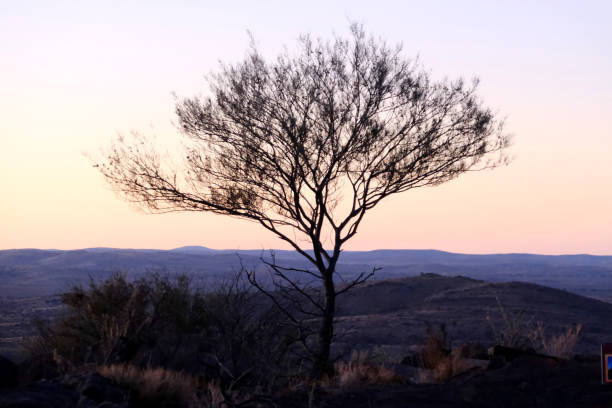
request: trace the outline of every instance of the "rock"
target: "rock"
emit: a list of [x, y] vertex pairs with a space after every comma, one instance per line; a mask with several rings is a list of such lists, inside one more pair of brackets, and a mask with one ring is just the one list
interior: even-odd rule
[[401, 360], [400, 364], [402, 365], [414, 367], [419, 367], [420, 360], [419, 353], [415, 352], [406, 356]]
[[97, 372], [86, 376], [77, 388], [77, 391], [88, 398], [99, 403], [100, 402], [106, 401], [114, 403], [120, 403], [126, 399], [126, 395], [110, 380], [101, 376]]
[[9, 388], [14, 387], [18, 385], [18, 369], [16, 364], [9, 360], [1, 356], [0, 357], [0, 388]]
[[503, 357], [507, 361], [511, 361], [520, 357], [531, 357], [549, 361], [551, 363], [555, 363], [561, 361], [562, 359], [552, 356], [536, 353], [531, 351], [497, 345], [488, 349], [489, 357], [495, 357], [499, 356]]

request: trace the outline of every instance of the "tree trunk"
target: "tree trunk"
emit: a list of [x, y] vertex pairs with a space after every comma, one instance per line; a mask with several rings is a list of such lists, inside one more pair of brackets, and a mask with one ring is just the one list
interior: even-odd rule
[[317, 378], [333, 375], [333, 367], [330, 361], [330, 350], [333, 337], [333, 325], [335, 314], [335, 306], [336, 294], [333, 279], [333, 273], [327, 272], [324, 276], [324, 285], [323, 285], [325, 300], [323, 313], [318, 338], [318, 350], [315, 359], [314, 373]]

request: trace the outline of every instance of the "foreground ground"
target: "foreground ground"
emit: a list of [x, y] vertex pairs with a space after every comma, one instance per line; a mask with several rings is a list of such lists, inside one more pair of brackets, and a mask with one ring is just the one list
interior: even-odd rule
[[[364, 407], [430, 407], [434, 408], [459, 407], [610, 407], [612, 403], [612, 389], [601, 384], [598, 357], [576, 357], [567, 361], [557, 361], [528, 356], [524, 356], [507, 362], [494, 361], [486, 368], [472, 370], [458, 376], [443, 384], [389, 384], [385, 385], [357, 384], [346, 387], [323, 386], [316, 389], [312, 399], [319, 407]], [[160, 405], [160, 401], [145, 405], [129, 390], [95, 373], [75, 375], [66, 375], [50, 380], [43, 380], [27, 385], [0, 390], [0, 407], [91, 407], [178, 406], [169, 401]], [[313, 392], [304, 386], [291, 391], [283, 391], [247, 404], [233, 406], [252, 407], [308, 407], [308, 394]], [[220, 404], [215, 405], [206, 395], [206, 389], [201, 389], [195, 393], [190, 405], [195, 407], [232, 406]]]

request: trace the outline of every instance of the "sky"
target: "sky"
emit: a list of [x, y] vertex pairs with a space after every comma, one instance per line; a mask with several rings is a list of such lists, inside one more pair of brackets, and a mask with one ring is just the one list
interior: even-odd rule
[[202, 245], [213, 248], [263, 249], [288, 247], [254, 223], [207, 213], [149, 215], [119, 199], [87, 158], [108, 146], [117, 135], [136, 130], [170, 146], [181, 138], [175, 127], [174, 96], [187, 97], [207, 93], [205, 75], [214, 72], [221, 62], [237, 62], [246, 54], [250, 31], [263, 54], [272, 59], [285, 45], [291, 50], [300, 34], [308, 32], [317, 37], [345, 34], [351, 21], [362, 22], [367, 32], [392, 44], [401, 42], [407, 58], [417, 56], [433, 78], [480, 77], [480, 95], [485, 103], [506, 120], [505, 131], [513, 135], [510, 166], [472, 173], [440, 186], [409, 191], [387, 199], [367, 215], [358, 233], [344, 249], [423, 248], [470, 253], [526, 252], [548, 254], [583, 253], [612, 255], [612, 23], [612, 1], [332, 1], [230, 1], [44, 1], [0, 1], [0, 249], [25, 248], [72, 249], [90, 247], [154, 248], [168, 249], [185, 245]]

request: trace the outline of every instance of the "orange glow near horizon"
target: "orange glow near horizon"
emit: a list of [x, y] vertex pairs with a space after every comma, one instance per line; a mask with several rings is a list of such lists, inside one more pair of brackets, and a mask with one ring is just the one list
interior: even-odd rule
[[[218, 60], [231, 62], [240, 59], [248, 45], [247, 28], [253, 32], [264, 53], [272, 58], [284, 43], [290, 47], [301, 32], [328, 37], [333, 31], [345, 32], [347, 9], [353, 19], [364, 22], [367, 31], [392, 43], [403, 41], [406, 56], [417, 55], [435, 77], [480, 76], [482, 100], [507, 119], [506, 130], [514, 135], [511, 165], [493, 170], [471, 173], [441, 186], [410, 191], [387, 199], [367, 215], [357, 235], [346, 245], [345, 250], [398, 249], [435, 249], [467, 253], [527, 252], [549, 254], [580, 253], [612, 255], [612, 83], [612, 55], [608, 42], [612, 28], [605, 19], [612, 11], [609, 3], [581, 7], [576, 4], [494, 6], [485, 1], [462, 10], [449, 1], [444, 11], [432, 4], [412, 8], [414, 27], [402, 25], [400, 9], [392, 16], [364, 2], [337, 2], [323, 18], [304, 5], [298, 21], [271, 14], [275, 10], [246, 3], [241, 7], [143, 4], [93, 10], [65, 5], [51, 9], [43, 1], [35, 11], [19, 5], [0, 7], [0, 36], [15, 39], [2, 48], [0, 113], [0, 249], [31, 247], [65, 249], [93, 247], [150, 248], [168, 249], [185, 245], [201, 245], [218, 249], [260, 249], [289, 247], [254, 223], [211, 214], [143, 214], [116, 197], [86, 156], [108, 145], [118, 132], [138, 131], [157, 135], [161, 143], [176, 143], [173, 90], [182, 97], [206, 92], [202, 74], [216, 69]], [[524, 30], [515, 32], [518, 19]], [[420, 34], [432, 29], [427, 39]]]

